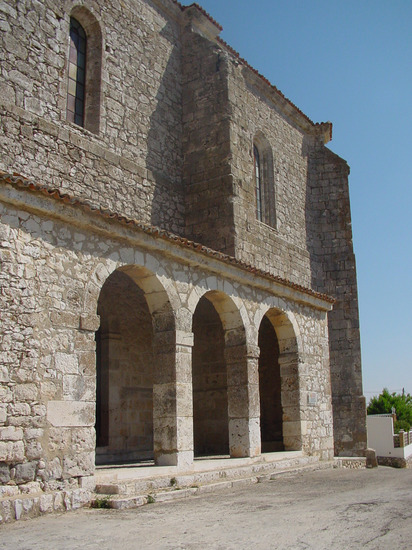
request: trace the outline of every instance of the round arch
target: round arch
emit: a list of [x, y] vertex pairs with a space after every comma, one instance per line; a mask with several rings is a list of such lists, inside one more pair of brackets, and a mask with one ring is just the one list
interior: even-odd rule
[[299, 352], [298, 347], [298, 340], [295, 329], [289, 314], [275, 307], [271, 307], [260, 317], [259, 330], [259, 345], [260, 349], [259, 368], [260, 391], [261, 434], [263, 448], [269, 450], [302, 450], [302, 436], [300, 410]]
[[[112, 270], [100, 265], [88, 286], [86, 301], [89, 308], [93, 301], [101, 320], [100, 327], [96, 334], [97, 412], [96, 424], [97, 436], [97, 462], [108, 462], [154, 458], [158, 463], [164, 456], [173, 457], [177, 451], [177, 424], [174, 412], [176, 399], [176, 341], [175, 318], [168, 293], [155, 273], [143, 266], [124, 265]], [[165, 437], [165, 424], [170, 432]]]
[[252, 442], [256, 440], [251, 433], [251, 424], [255, 425], [258, 420], [253, 414], [256, 410], [253, 406], [256, 401], [255, 386], [249, 378], [245, 328], [240, 310], [232, 298], [220, 290], [207, 290], [197, 302], [193, 317], [194, 343], [192, 361], [194, 427], [195, 454], [228, 454], [232, 457], [254, 456], [261, 451]]

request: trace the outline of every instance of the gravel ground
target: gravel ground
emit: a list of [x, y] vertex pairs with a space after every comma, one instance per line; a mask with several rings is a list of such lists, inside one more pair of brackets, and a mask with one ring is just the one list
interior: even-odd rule
[[56, 550], [95, 549], [103, 550], [150, 549], [175, 550], [204, 549], [223, 550], [252, 548], [258, 550], [348, 549], [401, 550], [412, 549], [412, 469], [396, 469], [381, 467], [373, 470], [348, 470], [340, 469], [280, 475], [277, 479], [247, 487], [209, 494], [168, 503], [156, 503], [130, 511], [98, 510], [87, 509], [8, 524], [0, 526], [0, 549], [37, 550]]

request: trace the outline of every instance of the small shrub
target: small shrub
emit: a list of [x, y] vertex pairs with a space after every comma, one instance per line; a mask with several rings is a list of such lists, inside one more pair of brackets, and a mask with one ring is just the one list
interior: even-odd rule
[[147, 494], [147, 504], [150, 504], [155, 503], [155, 498], [154, 496], [149, 494], [148, 496]]
[[378, 414], [391, 414], [393, 409], [395, 409], [397, 420], [394, 429], [397, 434], [401, 428], [408, 432], [412, 424], [412, 396], [408, 393], [403, 392], [400, 394], [395, 392], [391, 393], [385, 387], [379, 396], [375, 396], [371, 399], [366, 412], [371, 415]]
[[92, 508], [101, 509], [107, 509], [111, 508], [110, 503], [110, 497], [104, 497], [100, 498], [97, 498], [93, 500], [91, 506]]

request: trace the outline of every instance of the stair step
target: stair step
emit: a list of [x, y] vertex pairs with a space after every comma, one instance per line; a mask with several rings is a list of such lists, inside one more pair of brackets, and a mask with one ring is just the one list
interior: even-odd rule
[[238, 468], [228, 468], [221, 470], [201, 472], [179, 475], [175, 477], [165, 476], [156, 479], [124, 480], [119, 483], [100, 484], [96, 486], [96, 492], [95, 505], [104, 501], [105, 507], [117, 509], [126, 509], [135, 508], [155, 502], [166, 502], [190, 497], [190, 496], [216, 492], [242, 486], [274, 480], [281, 475], [320, 469], [332, 468], [337, 465], [332, 461], [320, 462], [312, 457], [301, 457], [300, 460], [287, 460], [274, 463], [260, 463]]
[[241, 465], [228, 463], [225, 467], [219, 467], [202, 471], [193, 471], [185, 473], [168, 474], [160, 475], [150, 475], [150, 469], [146, 477], [139, 476], [139, 472], [135, 473], [136, 477], [133, 477], [133, 469], [128, 469], [124, 475], [130, 478], [116, 479], [118, 473], [115, 469], [112, 473], [112, 480], [109, 473], [103, 472], [96, 476], [97, 480], [95, 491], [98, 494], [132, 496], [138, 494], [146, 494], [175, 486], [186, 488], [196, 485], [203, 485], [221, 481], [225, 479], [230, 480], [261, 475], [279, 470], [283, 470], [313, 464], [319, 464], [318, 457], [309, 457], [301, 455], [271, 462], [264, 461]]

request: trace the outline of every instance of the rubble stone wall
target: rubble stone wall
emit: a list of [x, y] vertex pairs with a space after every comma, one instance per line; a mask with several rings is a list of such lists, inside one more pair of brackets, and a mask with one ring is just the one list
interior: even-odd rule
[[[294, 281], [300, 281], [305, 285], [310, 284], [310, 259], [306, 244], [306, 225], [305, 210], [307, 175], [307, 143], [310, 139], [300, 128], [284, 115], [276, 105], [266, 99], [262, 90], [261, 79], [231, 59], [229, 81], [230, 102], [232, 111], [231, 122], [232, 150], [232, 171], [234, 180], [236, 247], [236, 256], [246, 261], [250, 261], [261, 268]], [[274, 199], [271, 203], [273, 226], [257, 220], [253, 149], [255, 144], [260, 148], [262, 183], [263, 187], [270, 184], [267, 180], [268, 176], [265, 162], [271, 162]], [[262, 141], [272, 151], [272, 158], [265, 161]]]
[[[77, 212], [75, 207], [63, 207], [52, 199], [42, 198], [27, 191], [13, 192], [15, 198], [10, 202], [10, 195], [1, 205], [2, 281], [3, 338], [2, 343], [0, 457], [2, 482], [23, 491], [33, 486], [42, 491], [78, 489], [93, 474], [95, 461], [95, 412], [96, 388], [95, 332], [99, 327], [99, 318], [96, 313], [101, 290], [109, 275], [117, 269], [140, 273], [136, 280], [144, 291], [155, 329], [154, 350], [160, 347], [162, 354], [174, 349], [173, 355], [158, 356], [154, 366], [154, 414], [155, 450], [168, 456], [174, 453], [190, 462], [193, 458], [193, 425], [191, 364], [190, 360], [193, 343], [192, 321], [199, 299], [208, 291], [218, 292], [222, 300], [227, 297], [235, 310], [226, 312], [224, 319], [227, 347], [235, 332], [227, 329], [232, 318], [241, 319], [250, 369], [247, 378], [233, 370], [229, 394], [238, 396], [232, 416], [246, 432], [230, 437], [240, 437], [239, 444], [245, 453], [250, 452], [251, 440], [259, 440], [259, 424], [251, 425], [248, 419], [259, 405], [259, 399], [252, 401], [253, 390], [259, 383], [257, 370], [258, 334], [261, 319], [269, 311], [283, 314], [282, 322], [275, 326], [283, 353], [284, 382], [286, 387], [296, 385], [298, 398], [295, 404], [287, 403], [288, 393], [284, 392], [284, 434], [307, 453], [324, 459], [332, 457], [333, 435], [330, 384], [328, 362], [327, 304], [321, 301], [316, 305], [302, 304], [302, 297], [280, 297], [269, 282], [224, 263], [193, 256], [170, 244], [165, 256], [164, 243], [102, 218], [98, 223]], [[176, 326], [172, 334], [163, 301], [166, 295]], [[286, 378], [293, 362], [298, 378]], [[308, 395], [314, 393], [317, 399], [310, 405]], [[175, 432], [170, 418], [179, 420]], [[168, 356], [174, 361], [170, 368]]]
[[[337, 302], [329, 316], [329, 332], [331, 371], [335, 434], [335, 451], [337, 455], [361, 455], [366, 447], [366, 410], [362, 387], [359, 323], [355, 258], [353, 248], [348, 181], [349, 169], [346, 162], [326, 148], [318, 135], [305, 132], [274, 102], [267, 101], [268, 90], [264, 88], [260, 78], [233, 59], [229, 64], [229, 98], [231, 107], [232, 165], [234, 196], [235, 256], [245, 261], [252, 261], [254, 265], [293, 281], [297, 281], [336, 298]], [[273, 152], [273, 191], [275, 200], [271, 203], [273, 226], [257, 221], [255, 182], [253, 166], [253, 146], [262, 147], [261, 163], [263, 186], [268, 185], [262, 142]]]
[[186, 209], [185, 214], [186, 234], [188, 238], [229, 254], [234, 255], [233, 206], [232, 200], [233, 188], [230, 157], [231, 153], [231, 138], [229, 128], [231, 108], [228, 97], [227, 55], [212, 41], [186, 27], [183, 36], [183, 88], [183, 125], [184, 177]]
[[67, 82], [70, 15], [77, 2], [70, 0], [58, 4], [52, 0], [34, 4], [29, 0], [16, 3], [2, 3], [0, 13], [3, 23], [0, 39], [1, 73], [0, 85], [1, 141], [6, 154], [0, 157], [0, 168], [35, 179], [52, 188], [59, 188], [77, 196], [86, 198], [111, 210], [182, 234], [184, 205], [182, 186], [182, 115], [180, 26], [172, 16], [151, 3], [140, 0], [128, 0], [122, 3], [91, 0], [82, 2], [83, 9], [97, 20], [102, 36], [101, 102], [99, 128], [95, 133], [66, 121]]

